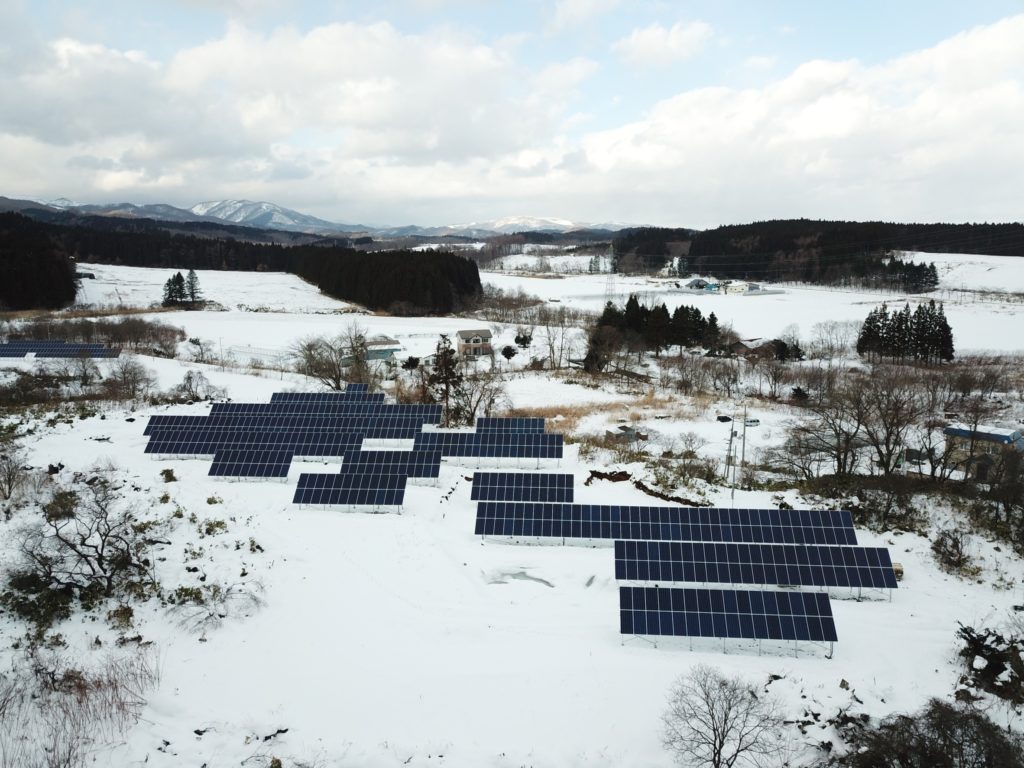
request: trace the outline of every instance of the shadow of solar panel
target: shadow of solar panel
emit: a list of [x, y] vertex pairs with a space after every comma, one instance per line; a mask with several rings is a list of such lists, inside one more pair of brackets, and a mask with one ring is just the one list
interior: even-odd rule
[[615, 541], [616, 579], [633, 581], [683, 582], [895, 589], [897, 585], [889, 553], [886, 548], [696, 542], [634, 541]]
[[568, 503], [573, 502], [573, 475], [567, 474], [493, 472], [476, 472], [473, 477], [471, 500], [506, 501], [559, 502]]
[[790, 544], [856, 545], [856, 537], [849, 511], [831, 511], [631, 506], [480, 501], [477, 510], [476, 533], [481, 535], [599, 539], [678, 541], [707, 541]]
[[344, 454], [340, 473], [370, 473], [383, 469], [395, 473], [403, 473], [412, 478], [438, 478], [440, 471], [441, 455], [439, 451], [409, 451], [370, 450], [366, 451], [349, 451]]
[[293, 499], [293, 503], [304, 505], [327, 506], [402, 506], [407, 479], [406, 474], [390, 473], [368, 474], [353, 474], [301, 474]]
[[294, 453], [289, 450], [265, 449], [220, 449], [214, 455], [214, 460], [209, 472], [209, 476], [222, 477], [259, 478], [287, 478]]
[[640, 587], [619, 587], [620, 633], [631, 635], [640, 635], [794, 641], [833, 642], [837, 640], [833, 615], [827, 594], [818, 592], [772, 592], [708, 589]]
[[481, 417], [476, 420], [475, 429], [478, 433], [486, 432], [541, 433], [545, 432], [545, 419], [537, 417]]

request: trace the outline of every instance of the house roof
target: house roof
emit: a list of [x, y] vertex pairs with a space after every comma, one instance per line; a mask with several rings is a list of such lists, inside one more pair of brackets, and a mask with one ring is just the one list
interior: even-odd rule
[[478, 336], [485, 339], [489, 339], [491, 336], [491, 331], [486, 329], [476, 329], [474, 330], [461, 330], [457, 331], [457, 336], [461, 339], [466, 340], [473, 337]]
[[944, 434], [948, 436], [987, 441], [1010, 445], [1015, 443], [1018, 448], [1024, 450], [1024, 436], [1019, 429], [989, 425], [980, 425], [976, 428], [972, 428], [968, 425], [957, 423], [944, 428]]

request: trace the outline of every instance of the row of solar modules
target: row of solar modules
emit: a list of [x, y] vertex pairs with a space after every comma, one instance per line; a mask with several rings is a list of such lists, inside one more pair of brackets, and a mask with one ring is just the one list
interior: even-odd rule
[[350, 399], [354, 396], [368, 393], [368, 384], [349, 383], [344, 391], [338, 392], [284, 392], [272, 393], [271, 402], [311, 402], [334, 401]]
[[[398, 427], [421, 427], [426, 423], [432, 423], [433, 414], [407, 410], [408, 406], [391, 406], [386, 410], [358, 411], [330, 414], [287, 413], [273, 414], [216, 414], [208, 416], [192, 415], [156, 415], [151, 417], [144, 431], [144, 435], [152, 435], [155, 431], [173, 428], [184, 429], [219, 428], [241, 430], [270, 429], [312, 429], [343, 428], [354, 424], [370, 423]], [[410, 433], [408, 429], [404, 430], [411, 440], [420, 429], [416, 428]]]
[[830, 601], [826, 593], [754, 591], [711, 589], [640, 587], [619, 587], [620, 630], [623, 634], [640, 635], [826, 642], [835, 642], [837, 637]]
[[32, 352], [37, 358], [117, 358], [120, 354], [122, 349], [95, 343], [82, 343], [46, 340], [20, 340], [0, 344], [0, 358], [21, 358]]
[[370, 473], [326, 474], [301, 474], [292, 502], [301, 505], [324, 506], [356, 506], [395, 507], [402, 506], [408, 474], [400, 472], [381, 471]]
[[490, 472], [475, 472], [472, 480], [471, 499], [481, 501], [525, 501], [571, 503], [573, 499], [573, 476], [568, 474]]
[[[205, 439], [223, 435], [225, 440], [241, 434], [263, 434], [272, 435], [279, 432], [292, 433], [306, 432], [324, 434], [344, 432], [361, 434], [370, 439], [391, 439], [412, 440], [419, 434], [422, 424], [418, 419], [357, 417], [348, 419], [320, 421], [313, 419], [289, 418], [230, 424], [216, 424], [174, 427], [157, 425], [148, 429], [150, 443], [164, 441]], [[159, 453], [164, 451], [147, 451]]]
[[[393, 409], [400, 409], [404, 406], [386, 403], [384, 393], [369, 393], [328, 401], [274, 401], [267, 403], [229, 402], [214, 403], [209, 414], [247, 414], [260, 415], [264, 414], [313, 413], [331, 414], [337, 412], [351, 412], [359, 410], [371, 413]], [[440, 408], [434, 405], [428, 406], [415, 404], [411, 411], [436, 411], [440, 416]]]
[[484, 501], [478, 504], [475, 534], [487, 536], [641, 540], [733, 542], [784, 544], [854, 545], [857, 541], [850, 512], [841, 511], [622, 506], [549, 503]]
[[475, 423], [476, 432], [535, 433], [543, 433], [545, 429], [545, 419], [540, 417], [479, 417]]
[[170, 456], [211, 456], [220, 450], [267, 449], [289, 450], [297, 457], [321, 458], [342, 456], [346, 451], [356, 450], [361, 447], [364, 437], [363, 433], [282, 430], [274, 432], [219, 431], [215, 430], [192, 431], [183, 430], [154, 434], [145, 448], [147, 454]]
[[837, 546], [758, 544], [699, 542], [620, 541], [614, 542], [616, 579], [635, 581], [706, 583], [897, 589], [897, 582], [888, 550], [884, 548]]
[[414, 448], [422, 450], [438, 450], [447, 457], [514, 458], [560, 459], [563, 455], [563, 436], [559, 434], [488, 432], [483, 433], [469, 432], [434, 432], [420, 432], [415, 437]]
[[[292, 446], [286, 449], [277, 447], [257, 449], [249, 448], [221, 448], [214, 453], [209, 476], [236, 478], [287, 478], [291, 463], [303, 446]], [[403, 474], [411, 478], [438, 478], [441, 458], [437, 452], [344, 450], [341, 474]]]

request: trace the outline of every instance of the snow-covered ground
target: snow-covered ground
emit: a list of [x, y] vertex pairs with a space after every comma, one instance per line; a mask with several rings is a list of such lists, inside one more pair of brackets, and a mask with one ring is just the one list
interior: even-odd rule
[[917, 263], [934, 263], [938, 272], [940, 288], [954, 290], [1006, 292], [1017, 293], [1024, 292], [1024, 267], [1021, 263], [1024, 259], [1016, 257], [963, 254], [938, 254], [914, 252], [907, 252], [905, 257]]
[[[876, 716], [919, 708], [929, 696], [950, 697], [958, 678], [956, 623], [997, 625], [1021, 599], [1024, 565], [1006, 550], [977, 539], [972, 545], [983, 570], [976, 582], [953, 578], [936, 568], [927, 540], [912, 534], [881, 536], [858, 530], [860, 544], [888, 546], [907, 574], [891, 601], [883, 594], [858, 602], [837, 591], [832, 603], [839, 637], [832, 659], [820, 647], [764, 644], [761, 655], [754, 643], [663, 640], [656, 646], [620, 637], [611, 547], [526, 546], [474, 537], [475, 504], [469, 498], [472, 463], [447, 462], [437, 485], [410, 485], [401, 515], [298, 509], [290, 503], [299, 471], [334, 471], [321, 465], [293, 465], [288, 483], [224, 482], [207, 477], [209, 461], [153, 461], [144, 454], [146, 416], [156, 413], [205, 413], [206, 405], [119, 411], [38, 430], [26, 440], [33, 465], [65, 463], [62, 477], [108, 459], [137, 486], [139, 503], [229, 521], [229, 533], [203, 542], [204, 554], [193, 564], [229, 584], [242, 568], [265, 586], [265, 607], [198, 635], [190, 633], [154, 602], [138, 610], [137, 631], [159, 648], [162, 682], [124, 742], [97, 754], [97, 766], [238, 765], [255, 755], [273, 755], [328, 766], [665, 766], [672, 762], [659, 743], [660, 716], [671, 681], [697, 663], [708, 663], [758, 682], [781, 675], [771, 686], [792, 718], [813, 710], [826, 718], [847, 707]], [[305, 335], [340, 332], [352, 318], [330, 314], [346, 308], [291, 275], [199, 272], [203, 292], [227, 311], [166, 313], [159, 318], [226, 347], [284, 349]], [[610, 288], [618, 302], [634, 291], [647, 301], [696, 304], [748, 337], [776, 335], [795, 322], [806, 334], [817, 321], [861, 319], [874, 304], [894, 297], [797, 287], [772, 296], [699, 296], [678, 292], [673, 281], [618, 277]], [[560, 408], [593, 407], [576, 428], [600, 434], [629, 416], [630, 396], [533, 374], [516, 374], [507, 385], [512, 406], [535, 407]], [[946, 306], [960, 351], [972, 348], [1020, 349], [1024, 318], [1010, 303]], [[139, 358], [166, 389], [197, 368], [235, 400], [267, 401], [274, 391], [311, 388], [292, 373], [255, 376], [172, 360]], [[170, 271], [83, 265], [98, 281], [85, 281], [84, 303], [155, 302]], [[485, 281], [596, 310], [606, 301], [606, 275], [545, 279], [485, 273]], [[687, 413], [683, 400], [673, 419], [659, 419], [657, 406], [638, 423], [668, 441], [693, 431], [707, 441], [706, 455], [722, 456], [731, 426], [715, 421], [716, 410], [739, 415], [728, 403]], [[479, 323], [455, 318], [396, 318], [356, 315], [368, 332], [398, 337], [406, 354], [429, 354], [439, 334]], [[608, 464], [583, 460], [570, 445], [563, 460], [546, 466], [574, 473], [579, 503], [658, 504], [628, 483], [584, 482], [591, 469], [608, 470]], [[111, 647], [117, 635], [101, 620], [79, 616], [57, 628], [74, 648]], [[181, 540], [189, 524], [183, 520], [159, 572], [166, 585], [195, 585], [200, 574], [186, 572]], [[753, 411], [762, 424], [747, 430], [748, 453], [775, 442], [788, 415], [782, 408]], [[774, 506], [773, 493], [711, 489], [708, 500], [723, 506]], [[233, 546], [252, 537], [266, 550], [258, 555]], [[2, 623], [4, 654], [11, 654], [12, 624]], [[810, 728], [808, 743], [832, 739], [827, 729]], [[173, 468], [178, 482], [161, 481], [164, 468]], [[165, 491], [172, 497], [166, 507], [154, 500]], [[787, 493], [795, 507], [809, 503]], [[507, 328], [496, 343], [512, 341]]]
[[[282, 273], [206, 270], [196, 270], [204, 299], [218, 304], [229, 310], [256, 312], [330, 313], [350, 309], [351, 305], [320, 293], [318, 289], [294, 275]], [[96, 279], [81, 279], [81, 289], [75, 303], [82, 305], [144, 307], [161, 304], [163, 294], [163, 287], [167, 280], [180, 270], [130, 267], [82, 263], [78, 265], [79, 271], [93, 273]]]
[[[684, 280], [595, 274], [548, 277], [483, 272], [481, 280], [507, 291], [523, 290], [546, 300], [578, 308], [599, 311], [609, 299], [622, 305], [631, 293], [648, 305], [665, 303], [670, 312], [678, 305], [698, 306], [705, 315], [714, 312], [721, 325], [730, 324], [741, 338], [767, 338], [779, 336], [790, 326], [796, 326], [805, 339], [811, 334], [814, 324], [823, 321], [862, 321], [872, 308], [886, 301], [891, 306], [908, 301], [915, 305], [922, 297], [907, 297], [896, 294], [834, 289], [818, 286], [786, 286], [781, 293], [728, 294], [696, 293], [679, 289]], [[1024, 314], [1019, 303], [1008, 301], [945, 303], [945, 312], [953, 330], [957, 351], [1012, 351], [1020, 348], [1020, 339], [1024, 337]], [[1024, 283], [1024, 259], [1018, 259], [1013, 279]]]
[[[619, 636], [612, 550], [608, 547], [532, 546], [480, 539], [473, 535], [475, 505], [469, 497], [472, 463], [448, 462], [436, 486], [410, 485], [401, 515], [298, 509], [290, 503], [298, 471], [333, 471], [327, 466], [295, 465], [287, 483], [223, 482], [206, 477], [209, 461], [153, 461], [143, 453], [145, 417], [153, 413], [206, 411], [199, 405], [106, 414], [45, 430], [27, 439], [34, 464], [64, 462], [63, 476], [109, 458], [149, 499], [164, 491], [189, 514], [231, 521], [222, 542], [206, 539], [198, 567], [223, 579], [238, 578], [229, 568], [240, 557], [229, 543], [253, 537], [267, 551], [243, 557], [248, 569], [265, 587], [265, 608], [200, 634], [190, 634], [154, 603], [138, 611], [137, 630], [160, 649], [162, 679], [141, 720], [121, 745], [99, 755], [97, 765], [232, 765], [258, 754], [322, 761], [323, 765], [567, 766], [669, 766], [659, 741], [659, 716], [669, 684], [694, 664], [705, 662], [763, 683], [771, 673], [784, 677], [772, 685], [793, 717], [811, 709], [828, 717], [847, 706], [875, 715], [916, 708], [929, 696], [950, 696], [958, 676], [953, 652], [957, 623], [999, 622], [1020, 598], [1019, 589], [995, 591], [990, 582], [1000, 572], [1018, 585], [1024, 573], [1019, 560], [980, 541], [975, 546], [986, 566], [979, 582], [961, 581], [937, 570], [925, 539], [910, 535], [880, 537], [859, 530], [860, 544], [888, 546], [907, 574], [890, 601], [881, 593], [859, 603], [838, 591], [832, 603], [839, 637], [832, 659], [820, 647], [779, 645], [728, 642], [661, 640], [657, 646]], [[589, 470], [609, 468], [579, 460], [571, 446], [564, 460], [548, 466], [576, 475], [576, 499], [584, 503], [656, 503], [626, 483], [583, 484]], [[203, 369], [235, 399], [263, 400], [291, 383]], [[57, 627], [71, 641], [112, 643], [116, 633], [84, 616]], [[179, 548], [168, 548], [161, 574], [169, 585], [197, 583], [198, 574], [185, 574]], [[756, 507], [773, 503], [769, 492], [713, 493], [715, 504]], [[577, 399], [559, 385], [537, 386], [532, 404], [555, 406]], [[168, 383], [183, 372], [180, 362], [141, 359]], [[684, 428], [722, 425], [702, 414]], [[164, 484], [158, 473], [172, 467], [179, 481]], [[282, 728], [289, 731], [265, 746], [259, 739]], [[810, 742], [830, 738], [829, 731], [810, 729]]]

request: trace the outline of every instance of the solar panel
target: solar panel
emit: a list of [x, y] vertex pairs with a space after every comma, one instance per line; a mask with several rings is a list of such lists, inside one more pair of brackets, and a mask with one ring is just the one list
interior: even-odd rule
[[360, 393], [368, 392], [368, 384], [362, 383], [348, 383], [344, 391], [344, 395], [348, 396]]
[[889, 553], [886, 548], [693, 542], [638, 541], [615, 541], [616, 579], [642, 581], [748, 584], [895, 589], [897, 585]]
[[[344, 431], [364, 434], [366, 438], [412, 440], [420, 433], [423, 424], [421, 419], [409, 417], [356, 416], [350, 417], [300, 416], [241, 416], [237, 417], [209, 417], [207, 422], [194, 425], [186, 424], [181, 428], [197, 430], [250, 431], [268, 432], [281, 430]], [[153, 438], [167, 428], [162, 426], [146, 427]]]
[[320, 392], [280, 392], [272, 394], [270, 402], [326, 402], [352, 400], [354, 395], [363, 394], [369, 394], [367, 385], [349, 384], [346, 390], [342, 391]]
[[429, 450], [440, 450], [443, 456], [494, 458], [563, 458], [563, 436], [559, 434], [515, 433], [427, 432], [423, 432], [415, 436], [414, 448]]
[[210, 415], [227, 414], [263, 414], [274, 415], [294, 413], [344, 413], [392, 411], [396, 414], [406, 410], [410, 413], [433, 412], [420, 405], [398, 404], [389, 404], [384, 402], [382, 394], [369, 397], [336, 398], [331, 400], [295, 400], [273, 401], [268, 403], [224, 402], [214, 403], [211, 407]]
[[438, 478], [440, 471], [441, 455], [439, 451], [414, 451], [368, 450], [364, 451], [349, 451], [344, 454], [341, 473], [371, 473], [383, 468], [395, 473], [403, 473], [412, 478]]
[[151, 438], [145, 449], [145, 453], [159, 455], [188, 455], [203, 456], [212, 455], [223, 449], [255, 449], [260, 448], [289, 450], [297, 457], [341, 457], [347, 451], [358, 449], [364, 437], [360, 434], [337, 432], [293, 431], [263, 432], [211, 431], [182, 431], [176, 434], [166, 433]]
[[573, 502], [573, 476], [568, 474], [521, 473], [500, 472], [475, 472], [473, 478], [471, 500], [502, 501], [565, 502]]
[[672, 589], [652, 587], [620, 587], [620, 630], [622, 634], [642, 635], [771, 640], [799, 640], [819, 642], [835, 642], [837, 637], [828, 594], [817, 592], [783, 592], [712, 589]]
[[477, 432], [510, 432], [543, 433], [545, 429], [545, 419], [537, 417], [481, 417], [476, 420], [475, 428]]
[[223, 449], [216, 452], [209, 472], [209, 476], [222, 477], [270, 478], [287, 478], [293, 456], [291, 450], [261, 449]]
[[395, 473], [361, 474], [301, 474], [292, 502], [297, 504], [326, 506], [399, 506], [403, 503], [407, 475]]
[[476, 533], [481, 535], [566, 538], [677, 541], [709, 541], [790, 544], [856, 545], [856, 537], [849, 511], [839, 511], [624, 506], [483, 501], [478, 503]]
[[23, 357], [27, 354], [31, 353], [40, 358], [64, 358], [87, 357], [103, 358], [119, 356], [121, 349], [116, 347], [111, 347], [98, 343], [66, 342], [62, 340], [17, 340], [7, 342], [0, 346], [0, 357]]

